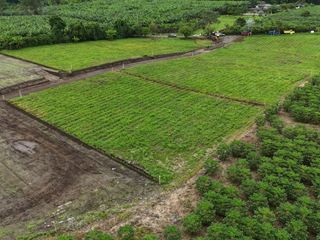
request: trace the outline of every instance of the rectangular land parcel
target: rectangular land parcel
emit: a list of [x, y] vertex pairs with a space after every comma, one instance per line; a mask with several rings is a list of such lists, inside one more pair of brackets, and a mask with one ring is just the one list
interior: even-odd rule
[[120, 73], [109, 73], [92, 78], [54, 88], [14, 100], [15, 104], [78, 138], [91, 146], [112, 154], [143, 167], [149, 174], [158, 179], [159, 175], [162, 182], [167, 182], [190, 173], [200, 166], [207, 149], [211, 148], [226, 137], [247, 126], [253, 122], [254, 118], [261, 109], [247, 105], [217, 99], [201, 94], [178, 90], [170, 87], [152, 83]]
[[295, 84], [309, 76], [314, 75], [319, 73], [320, 65], [320, 35], [304, 34], [298, 34], [293, 36], [255, 36], [247, 38], [242, 43], [236, 43], [226, 48], [217, 50], [207, 54], [200, 55], [190, 58], [183, 58], [141, 65], [134, 68], [126, 69], [127, 72], [142, 76], [168, 84], [173, 84], [179, 87], [183, 87], [206, 93], [217, 94], [242, 100], [255, 101], [268, 104], [277, 102], [283, 96], [292, 90]]
[[35, 62], [43, 65], [65, 71], [72, 71], [123, 60], [148, 56], [190, 51], [196, 49], [210, 46], [210, 41], [204, 40], [185, 40], [177, 39], [157, 38], [153, 39], [147, 38], [130, 38], [111, 41], [104, 40], [75, 43], [58, 44], [26, 48], [17, 50], [7, 50], [2, 52], [17, 57]]

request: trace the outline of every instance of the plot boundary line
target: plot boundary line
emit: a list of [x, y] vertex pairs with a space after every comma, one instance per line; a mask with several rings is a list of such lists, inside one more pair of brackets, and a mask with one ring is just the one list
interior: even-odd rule
[[264, 103], [258, 102], [256, 101], [241, 99], [227, 96], [214, 93], [211, 93], [187, 87], [180, 86], [176, 84], [172, 83], [165, 82], [144, 76], [139, 74], [131, 73], [130, 73], [126, 71], [121, 71], [121, 73], [146, 81], [160, 85], [170, 87], [179, 90], [200, 94], [210, 97], [222, 99], [240, 103], [240, 104], [244, 104], [249, 105], [256, 107], [264, 107], [267, 105]]
[[6, 100], [4, 102], [10, 107], [11, 107], [23, 114], [24, 114], [49, 128], [50, 129], [56, 132], [57, 132], [63, 136], [68, 138], [80, 145], [90, 150], [96, 151], [97, 152], [126, 167], [152, 181], [156, 183], [159, 183], [158, 179], [152, 176], [143, 169], [142, 168], [130, 163], [124, 159], [118, 157], [113, 154], [109, 153], [106, 152], [98, 148], [92, 146], [84, 142], [78, 138], [45, 121], [30, 113], [22, 109], [17, 106]]

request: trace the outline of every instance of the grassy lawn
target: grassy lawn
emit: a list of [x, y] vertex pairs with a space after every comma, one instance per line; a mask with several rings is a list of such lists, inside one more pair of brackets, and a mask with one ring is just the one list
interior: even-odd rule
[[24, 82], [38, 79], [41, 77], [35, 73], [33, 69], [35, 68], [35, 65], [27, 63], [13, 59], [0, 55], [0, 89], [7, 87]]
[[211, 45], [210, 41], [201, 41], [174, 39], [144, 39], [135, 38], [131, 39], [124, 39], [112, 41], [98, 41], [50, 45], [26, 48], [18, 50], [7, 50], [2, 52], [10, 55], [25, 59], [54, 68], [66, 71], [76, 70], [112, 62], [126, 59], [142, 57], [146, 55], [150, 56], [154, 55], [188, 51], [198, 48], [205, 47]]
[[15, 104], [80, 139], [90, 145], [139, 165], [156, 178], [160, 177], [162, 182], [166, 183], [185, 176], [191, 173], [200, 166], [207, 150], [238, 130], [248, 126], [257, 114], [262, 110], [251, 106], [220, 100], [202, 95], [179, 90], [157, 84], [151, 83], [119, 73], [109, 73], [92, 78], [76, 82], [13, 100]]
[[277, 102], [280, 98], [287, 93], [294, 87], [295, 83], [310, 75], [319, 74], [320, 62], [315, 60], [320, 58], [320, 50], [319, 52], [320, 39], [319, 35], [298, 34], [291, 36], [280, 36], [276, 37], [268, 36], [257, 36], [246, 38], [244, 42], [231, 45], [227, 48], [219, 49], [213, 52], [188, 58], [184, 58], [153, 63], [138, 66], [134, 68], [129, 68], [125, 70], [129, 72], [176, 85], [191, 88], [202, 92], [218, 94], [235, 98], [256, 101], [269, 104]]

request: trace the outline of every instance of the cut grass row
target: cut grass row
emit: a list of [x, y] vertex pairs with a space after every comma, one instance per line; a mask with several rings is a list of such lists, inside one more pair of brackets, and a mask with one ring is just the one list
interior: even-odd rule
[[142, 167], [152, 176], [164, 183], [186, 176], [197, 168], [205, 157], [207, 150], [238, 130], [248, 125], [261, 110], [251, 106], [220, 100], [202, 95], [179, 90], [153, 83], [146, 82], [140, 79], [124, 75], [120, 73], [109, 73], [100, 76], [51, 89], [13, 100], [14, 104], [28, 111], [67, 132], [94, 147], [122, 158]]
[[320, 37], [316, 35], [303, 35], [273, 37], [269, 36], [255, 36], [251, 38], [246, 38], [244, 42], [232, 45], [228, 48], [220, 49], [210, 53], [189, 58], [183, 58], [146, 64], [124, 70], [125, 71], [159, 81], [197, 90], [205, 93], [218, 94], [239, 99], [255, 101], [268, 104], [277, 102], [281, 97], [289, 92], [297, 82], [308, 76], [316, 74], [320, 66], [320, 61], [315, 61], [320, 58], [319, 46], [320, 42]]
[[66, 71], [72, 71], [99, 65], [127, 59], [172, 53], [190, 51], [194, 49], [207, 47], [210, 46], [211, 42], [206, 40], [192, 40], [170, 39], [165, 38], [161, 39], [139, 38], [133, 38], [131, 39], [124, 39], [112, 41], [105, 41], [107, 40], [76, 43], [71, 43], [50, 45], [26, 48], [18, 50], [9, 50], [3, 51], [3, 53], [31, 61], [54, 68]]

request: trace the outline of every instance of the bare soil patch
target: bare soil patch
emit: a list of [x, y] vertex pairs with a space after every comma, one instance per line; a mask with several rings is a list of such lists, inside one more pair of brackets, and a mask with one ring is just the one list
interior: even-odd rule
[[72, 226], [77, 225], [77, 216], [92, 211], [103, 211], [129, 204], [149, 196], [153, 192], [160, 188], [149, 180], [115, 162], [103, 155], [85, 148], [36, 121], [17, 111], [0, 100], [0, 224], [0, 228], [10, 229], [10, 234], [5, 239], [14, 239], [16, 234], [25, 233], [28, 222], [38, 220], [38, 224], [32, 231], [56, 229], [60, 227], [59, 221], [65, 228], [67, 219], [72, 219]]

